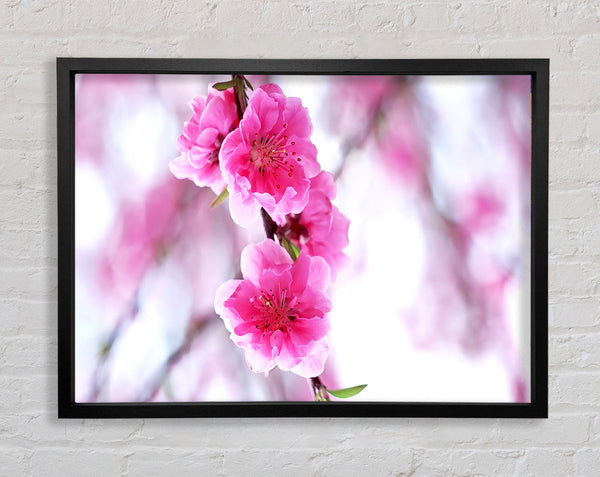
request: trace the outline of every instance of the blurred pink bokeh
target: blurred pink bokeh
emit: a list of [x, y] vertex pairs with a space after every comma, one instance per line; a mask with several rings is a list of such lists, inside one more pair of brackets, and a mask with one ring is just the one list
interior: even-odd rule
[[[309, 109], [320, 166], [334, 175], [337, 191], [334, 205], [350, 220], [348, 262], [328, 291], [332, 302], [329, 358], [320, 379], [330, 388], [369, 384], [353, 401], [529, 402], [530, 132], [530, 76], [342, 77], [304, 76], [248, 77], [254, 86], [274, 81], [289, 96], [298, 96]], [[224, 76], [190, 75], [78, 75], [76, 79], [76, 312], [75, 332], [76, 402], [312, 400], [307, 379], [275, 369], [266, 375], [252, 373], [245, 362], [243, 351], [234, 345], [213, 306], [216, 288], [238, 275], [243, 246], [264, 240], [261, 222], [244, 230], [232, 221], [227, 206], [209, 207], [216, 194], [172, 175], [167, 164], [178, 155], [177, 140], [191, 114], [188, 104], [195, 96], [206, 95], [209, 83], [229, 79]]]

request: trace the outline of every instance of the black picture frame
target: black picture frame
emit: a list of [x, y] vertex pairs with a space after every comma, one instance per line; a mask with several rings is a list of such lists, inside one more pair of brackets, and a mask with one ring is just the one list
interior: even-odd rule
[[[548, 187], [549, 63], [549, 59], [431, 59], [373, 60], [306, 60], [193, 59], [88, 58], [57, 58], [58, 220], [58, 418], [172, 418], [195, 417], [381, 417], [516, 418], [548, 418], [548, 321], [547, 317]], [[499, 403], [319, 402], [244, 402], [134, 403], [77, 403], [74, 398], [75, 324], [75, 75], [79, 73], [208, 74], [232, 74], [241, 72], [248, 74], [358, 75], [532, 75], [531, 238], [531, 384], [531, 403]]]

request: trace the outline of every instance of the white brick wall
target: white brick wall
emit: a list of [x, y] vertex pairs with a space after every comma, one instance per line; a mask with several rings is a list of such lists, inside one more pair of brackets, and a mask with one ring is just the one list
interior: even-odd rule
[[[600, 5], [598, 1], [434, 1], [322, 0], [148, 1], [4, 0], [0, 6], [0, 106], [0, 476], [222, 475], [411, 475], [415, 476], [528, 475], [600, 475], [600, 226]], [[352, 419], [57, 421], [56, 416], [56, 213], [55, 56], [407, 58], [425, 57], [551, 57], [550, 189], [550, 419], [543, 421], [502, 420]]]

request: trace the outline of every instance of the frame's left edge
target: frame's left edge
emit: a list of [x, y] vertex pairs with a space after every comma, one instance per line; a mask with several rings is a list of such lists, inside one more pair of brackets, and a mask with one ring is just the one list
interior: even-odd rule
[[57, 282], [58, 294], [57, 305], [58, 325], [58, 418], [73, 416], [74, 394], [74, 246], [74, 139], [74, 74], [71, 66], [73, 60], [66, 58], [56, 58], [57, 86], [57, 185], [58, 195], [57, 199], [58, 235], [58, 278]]

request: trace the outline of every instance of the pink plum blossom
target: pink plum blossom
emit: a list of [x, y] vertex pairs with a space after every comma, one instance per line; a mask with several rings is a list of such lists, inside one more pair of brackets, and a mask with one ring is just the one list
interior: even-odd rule
[[322, 257], [311, 257], [302, 251], [294, 263], [284, 248], [268, 238], [259, 244], [249, 245], [242, 251], [241, 268], [244, 279], [225, 282], [217, 291], [215, 301], [215, 310], [222, 317], [234, 343], [245, 350], [246, 361], [253, 372], [265, 372], [277, 366], [282, 370], [291, 371], [303, 377], [313, 377], [322, 373], [329, 352], [326, 336], [329, 330], [329, 322], [326, 314], [331, 308], [331, 303], [324, 293], [330, 281], [330, 269]]
[[330, 201], [336, 197], [336, 188], [333, 177], [329, 172], [323, 171], [311, 179], [308, 202], [304, 210], [299, 214], [292, 214], [287, 217], [287, 223], [282, 229], [284, 234], [297, 246], [311, 256], [318, 256], [324, 258], [330, 267], [333, 281], [335, 280], [337, 272], [349, 260], [342, 250], [349, 244], [348, 238], [349, 220]]
[[286, 97], [277, 85], [268, 84], [256, 89], [251, 96], [239, 126], [224, 139], [219, 156], [221, 169], [228, 187], [230, 213], [236, 224], [246, 227], [256, 219], [262, 206], [278, 224], [283, 224], [285, 215], [291, 213], [300, 213], [307, 204], [310, 179], [320, 172], [320, 166], [316, 159], [317, 151], [310, 139], [312, 128], [307, 109], [303, 107], [300, 98]]
[[208, 97], [197, 97], [192, 100], [191, 105], [193, 112], [191, 119], [185, 123], [183, 133], [178, 137], [177, 148], [182, 154], [170, 162], [169, 166], [172, 173], [179, 179], [189, 178], [200, 187], [208, 186], [217, 194], [221, 193], [226, 186], [219, 167], [219, 153], [223, 140], [231, 130], [237, 127], [238, 121], [237, 110], [233, 90], [218, 91], [210, 86]]
[[123, 202], [108, 239], [105, 244], [100, 267], [100, 281], [105, 293], [126, 304], [132, 300], [143, 277], [152, 263], [159, 257], [162, 247], [172, 239], [174, 231], [172, 226], [183, 191], [182, 184], [167, 174], [167, 179], [149, 190], [139, 201]]
[[328, 130], [336, 135], [340, 135], [356, 147], [361, 147], [370, 133], [371, 125], [375, 120], [384, 103], [394, 97], [398, 87], [398, 79], [391, 76], [343, 76], [329, 83], [329, 89], [326, 102], [336, 106], [323, 108]]
[[427, 187], [428, 145], [423, 129], [420, 125], [419, 118], [415, 111], [418, 107], [410, 90], [402, 90], [390, 104], [387, 114], [387, 121], [380, 126], [381, 132], [375, 143], [378, 156], [388, 168], [389, 173], [394, 175], [402, 184], [404, 189], [412, 193], [418, 193]]

